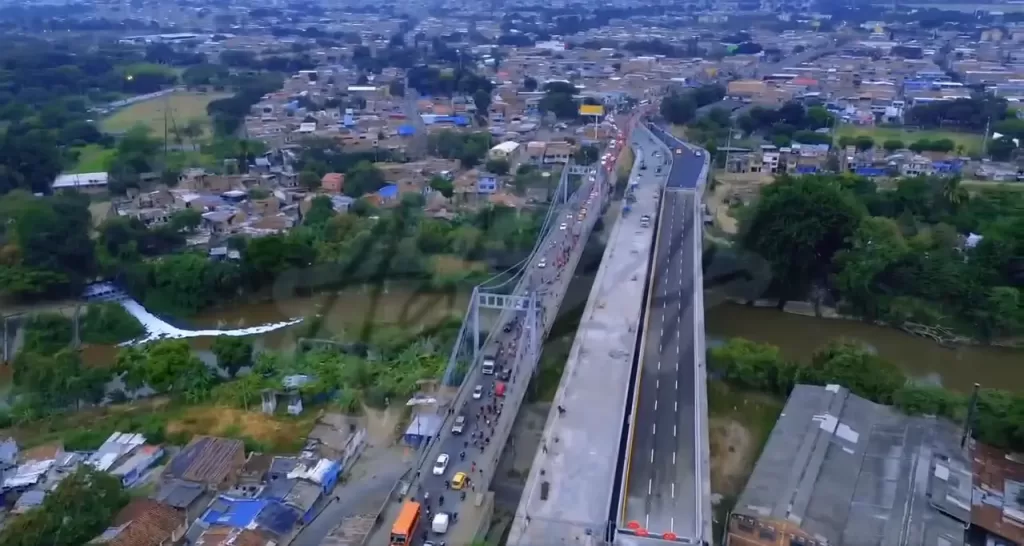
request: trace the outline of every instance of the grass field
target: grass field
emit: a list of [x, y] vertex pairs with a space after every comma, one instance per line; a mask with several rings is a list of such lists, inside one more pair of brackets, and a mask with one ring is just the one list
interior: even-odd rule
[[866, 127], [850, 125], [841, 125], [837, 130], [837, 137], [849, 136], [853, 137], [865, 135], [874, 139], [879, 146], [886, 140], [897, 139], [908, 145], [920, 139], [936, 140], [948, 138], [958, 145], [964, 147], [964, 151], [968, 154], [980, 154], [983, 142], [983, 135], [977, 134], [931, 130], [911, 131], [888, 127]]
[[115, 150], [106, 148], [99, 145], [91, 144], [77, 149], [79, 156], [78, 160], [74, 167], [68, 172], [73, 173], [83, 173], [104, 172], [108, 170], [109, 162], [115, 154]]
[[181, 127], [195, 119], [201, 120], [205, 123], [204, 131], [208, 134], [210, 130], [206, 108], [210, 102], [231, 95], [220, 93], [202, 93], [180, 92], [167, 96], [135, 104], [120, 110], [104, 120], [102, 124], [103, 131], [114, 133], [122, 133], [140, 124], [150, 128], [154, 135], [162, 135], [164, 131], [165, 109], [169, 103], [168, 132], [175, 126]]

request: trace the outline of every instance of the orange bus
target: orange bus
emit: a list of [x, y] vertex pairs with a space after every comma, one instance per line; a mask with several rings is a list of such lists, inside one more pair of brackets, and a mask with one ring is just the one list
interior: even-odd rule
[[413, 536], [418, 526], [421, 513], [421, 507], [420, 503], [413, 501], [407, 501], [403, 506], [393, 526], [390, 539], [390, 546], [408, 546], [412, 544]]

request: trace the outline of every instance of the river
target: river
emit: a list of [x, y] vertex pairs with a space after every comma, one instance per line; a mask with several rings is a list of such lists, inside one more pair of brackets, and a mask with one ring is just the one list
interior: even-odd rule
[[[981, 346], [965, 346], [951, 349], [897, 330], [850, 320], [826, 319], [783, 313], [773, 309], [757, 308], [731, 303], [714, 303], [707, 310], [705, 323], [709, 346], [731, 337], [741, 337], [778, 346], [786, 357], [806, 361], [815, 350], [831, 339], [844, 338], [859, 340], [874, 348], [881, 356], [895, 363], [910, 377], [966, 393], [976, 381], [984, 386], [1024, 392], [1024, 351]], [[423, 284], [404, 282], [384, 282], [378, 285], [366, 285], [310, 296], [239, 305], [205, 312], [187, 321], [187, 326], [195, 328], [241, 328], [317, 315], [322, 317], [319, 337], [363, 337], [370, 326], [388, 324], [411, 330], [435, 325], [453, 315], [462, 316], [470, 299], [468, 290], [428, 291]], [[598, 239], [586, 252], [563, 305], [563, 322], [570, 324], [585, 302], [604, 247]], [[293, 346], [297, 335], [307, 335], [309, 329], [302, 324], [262, 335], [258, 343], [269, 348], [287, 349]], [[84, 356], [88, 362], [101, 365], [113, 362], [117, 350], [112, 347], [87, 347]], [[198, 350], [208, 349], [213, 338], [193, 338], [188, 341]], [[613, 222], [618, 208], [613, 206], [605, 216], [605, 222]], [[566, 331], [563, 336], [571, 340], [572, 334]]]
[[983, 346], [963, 346], [955, 348], [945, 348], [927, 339], [910, 335], [898, 330], [851, 320], [825, 319], [785, 313], [769, 308], [756, 308], [733, 303], [721, 303], [707, 309], [705, 326], [710, 345], [730, 337], [741, 337], [778, 346], [785, 356], [806, 361], [817, 348], [834, 338], [844, 338], [862, 341], [876, 350], [879, 355], [897, 364], [908, 376], [962, 392], [968, 392], [976, 381], [983, 386], [1024, 392], [1024, 351]]

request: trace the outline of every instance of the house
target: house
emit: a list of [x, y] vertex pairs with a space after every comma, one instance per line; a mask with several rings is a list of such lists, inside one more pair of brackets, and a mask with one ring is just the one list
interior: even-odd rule
[[245, 221], [246, 217], [245, 213], [239, 210], [227, 209], [222, 209], [209, 212], [203, 213], [202, 218], [202, 224], [204, 228], [215, 234], [223, 234], [231, 232], [233, 229]]
[[12, 438], [8, 437], [0, 441], [0, 469], [11, 466], [16, 465], [18, 459], [19, 449], [16, 441]]
[[152, 498], [184, 513], [187, 520], [192, 521], [200, 516], [214, 496], [208, 493], [203, 485], [179, 480], [171, 480], [161, 484], [159, 488]]
[[343, 173], [332, 173], [334, 172], [325, 174], [322, 178], [321, 185], [323, 191], [331, 193], [340, 193], [343, 189], [345, 177]]
[[197, 436], [168, 463], [162, 475], [165, 480], [181, 480], [201, 484], [210, 490], [222, 490], [233, 486], [237, 480], [237, 473], [245, 464], [245, 451], [243, 442], [239, 440], [207, 436]]
[[778, 545], [825, 546], [850, 544], [893, 545], [897, 544], [963, 546], [971, 516], [972, 478], [968, 456], [960, 447], [960, 432], [954, 424], [931, 417], [906, 416], [893, 408], [868, 401], [837, 385], [818, 386], [797, 385], [793, 390], [744, 489], [726, 523], [726, 546], [774, 546]]
[[93, 172], [95, 173], [62, 174], [56, 177], [52, 185], [53, 190], [59, 190], [72, 189], [82, 191], [89, 191], [102, 190], [106, 188], [109, 180], [109, 176], [107, 172]]
[[543, 164], [566, 164], [570, 161], [573, 151], [573, 146], [567, 142], [550, 142], [545, 148], [543, 160]]
[[276, 546], [277, 543], [258, 531], [246, 529], [239, 529], [223, 526], [216, 526], [205, 530], [193, 542], [194, 546]]
[[265, 454], [255, 453], [251, 453], [239, 474], [238, 487], [248, 492], [255, 493], [262, 485], [266, 481], [267, 475], [275, 456]]
[[498, 144], [491, 148], [488, 154], [489, 159], [503, 160], [509, 163], [514, 172], [514, 166], [518, 163], [520, 154], [522, 147], [518, 142], [511, 141], [507, 141]]
[[491, 194], [497, 191], [499, 187], [499, 183], [497, 175], [490, 173], [482, 172], [478, 174], [477, 181], [477, 193], [482, 194]]
[[137, 449], [110, 472], [115, 476], [121, 478], [122, 484], [126, 487], [131, 487], [136, 485], [146, 474], [146, 472], [156, 464], [164, 454], [164, 450], [161, 446], [145, 445]]
[[214, 527], [227, 527], [241, 531], [246, 529], [259, 531], [263, 534], [276, 539], [279, 544], [289, 542], [296, 528], [300, 514], [295, 510], [276, 500], [242, 498], [220, 495], [215, 498], [201, 518], [191, 526], [185, 538], [195, 545], [199, 537], [208, 529]]
[[173, 544], [183, 536], [187, 527], [184, 513], [158, 501], [147, 498], [134, 498], [115, 517], [111, 526], [99, 536], [88, 543], [92, 545], [121, 546], [163, 546]]

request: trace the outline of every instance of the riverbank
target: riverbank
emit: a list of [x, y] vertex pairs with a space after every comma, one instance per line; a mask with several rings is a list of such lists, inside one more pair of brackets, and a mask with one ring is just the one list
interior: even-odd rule
[[1024, 369], [1019, 365], [1024, 359], [1024, 352], [1014, 349], [976, 345], [942, 346], [929, 339], [912, 335], [897, 329], [844, 318], [824, 319], [803, 313], [780, 313], [773, 307], [756, 307], [725, 301], [721, 301], [707, 307], [705, 322], [709, 348], [730, 338], [738, 337], [777, 346], [785, 357], [795, 361], [805, 361], [828, 340], [842, 338], [858, 341], [870, 347], [875, 353], [897, 365], [907, 376], [920, 383], [939, 385], [961, 393], [969, 393], [975, 382], [1012, 391], [1024, 392]]
[[773, 299], [765, 299], [749, 300], [741, 298], [727, 298], [731, 303], [759, 308], [775, 309], [782, 312], [809, 317], [827, 319], [836, 319], [848, 321], [856, 321], [899, 330], [905, 333], [930, 340], [941, 346], [947, 347], [961, 345], [987, 346], [1011, 349], [1024, 349], [1024, 338], [1012, 338], [998, 339], [985, 343], [976, 339], [958, 334], [946, 327], [907, 322], [899, 325], [880, 321], [865, 321], [861, 318], [854, 315], [843, 315], [835, 307], [816, 305], [812, 302], [804, 301], [788, 301], [782, 309], [778, 309], [778, 301]]

